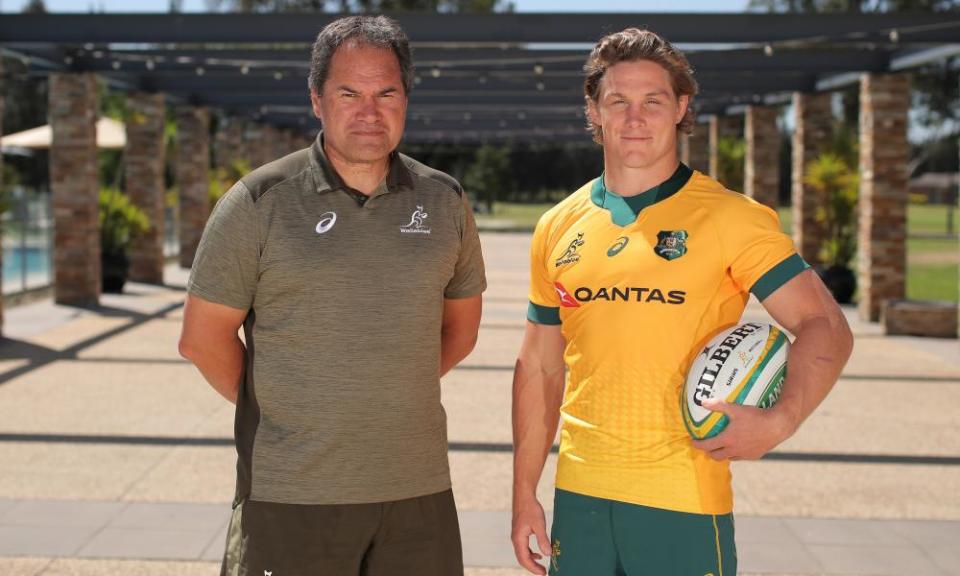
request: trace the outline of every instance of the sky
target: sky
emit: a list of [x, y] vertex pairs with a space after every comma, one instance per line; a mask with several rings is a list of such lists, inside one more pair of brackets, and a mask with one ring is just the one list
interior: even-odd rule
[[[669, 5], [669, 10], [665, 10], [663, 0], [596, 0], [591, 2], [568, 0], [514, 0], [516, 12], [714, 12], [741, 12], [748, 0], [672, 0]], [[91, 7], [108, 12], [167, 12], [170, 0], [44, 0], [49, 12], [89, 12]], [[0, 0], [0, 12], [20, 12], [28, 0]], [[204, 0], [183, 0], [183, 9], [186, 12], [206, 11]]]

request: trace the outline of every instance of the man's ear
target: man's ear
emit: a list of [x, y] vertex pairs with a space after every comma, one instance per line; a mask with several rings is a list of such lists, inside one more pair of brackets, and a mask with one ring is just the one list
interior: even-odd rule
[[320, 96], [315, 89], [311, 89], [310, 92], [311, 106], [314, 114], [316, 118], [322, 121], [322, 110], [320, 102]]
[[675, 120], [675, 124], [679, 124], [681, 122], [685, 115], [689, 105], [689, 95], [681, 95], [678, 99], [678, 114]]
[[597, 126], [601, 126], [599, 111], [597, 105], [595, 101], [589, 97], [585, 97], [586, 105], [586, 112], [589, 120], [593, 125]]

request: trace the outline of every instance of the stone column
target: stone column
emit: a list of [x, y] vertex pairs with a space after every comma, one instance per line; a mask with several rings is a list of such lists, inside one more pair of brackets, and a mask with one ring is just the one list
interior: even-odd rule
[[800, 255], [811, 264], [819, 264], [819, 251], [825, 234], [822, 228], [816, 221], [816, 214], [818, 203], [815, 191], [804, 183], [804, 177], [807, 167], [827, 146], [831, 137], [833, 120], [831, 106], [831, 94], [827, 92], [814, 94], [794, 93], [793, 98], [795, 117], [795, 128], [792, 145], [792, 202], [793, 238]]
[[778, 203], [779, 175], [779, 153], [780, 137], [777, 124], [779, 110], [775, 107], [751, 105], [747, 107], [745, 118], [745, 130], [746, 150], [744, 176], [744, 194], [776, 210]]
[[[4, 109], [4, 81], [3, 60], [0, 56], [0, 138], [3, 135], [2, 124]], [[3, 253], [2, 246], [0, 246], [0, 335], [2, 335], [3, 319], [3, 303], [2, 286], [3, 280], [2, 271]], [[0, 153], [0, 190], [2, 190], [3, 182], [2, 178], [3, 174], [3, 157]]]
[[200, 239], [210, 211], [209, 198], [210, 140], [210, 114], [209, 109], [185, 106], [177, 109], [178, 142], [176, 164], [176, 178], [179, 196], [180, 240], [179, 260], [182, 268], [191, 268]]
[[909, 146], [907, 138], [908, 114], [910, 102], [910, 80], [907, 74], [864, 74], [860, 82], [860, 137], [859, 244], [858, 282], [859, 286], [859, 311], [862, 319], [873, 321], [879, 320], [881, 305], [884, 300], [905, 298], [907, 181], [907, 165], [909, 158]]
[[215, 136], [214, 151], [214, 162], [216, 168], [230, 168], [235, 161], [243, 158], [243, 146], [244, 124], [240, 118], [223, 118], [219, 125]]
[[131, 280], [155, 284], [163, 284], [165, 225], [165, 187], [164, 183], [165, 149], [164, 142], [165, 100], [162, 94], [133, 93], [128, 96], [128, 115], [126, 124], [125, 171], [125, 189], [132, 203], [144, 211], [150, 224], [149, 230], [132, 240], [129, 252]]
[[55, 73], [50, 76], [48, 113], [52, 131], [52, 144], [50, 152], [50, 178], [52, 190], [55, 227], [54, 241], [55, 303], [78, 306], [94, 306], [98, 304], [101, 290], [101, 273], [98, 201], [98, 161], [96, 139], [96, 123], [98, 111], [98, 87], [96, 74]]
[[[727, 116], [711, 115], [709, 122], [709, 175], [717, 180], [719, 171], [719, 150], [718, 146], [720, 139], [727, 138], [740, 138], [743, 128], [743, 119], [739, 116]], [[724, 185], [736, 187], [736, 183], [723, 183]]]
[[293, 143], [293, 133], [288, 129], [279, 129], [274, 147], [274, 158], [280, 158], [289, 154], [295, 150]]
[[709, 128], [707, 124], [699, 123], [694, 125], [693, 132], [689, 135], [683, 135], [681, 146], [681, 161], [685, 163], [690, 168], [704, 172], [708, 171], [709, 165]]

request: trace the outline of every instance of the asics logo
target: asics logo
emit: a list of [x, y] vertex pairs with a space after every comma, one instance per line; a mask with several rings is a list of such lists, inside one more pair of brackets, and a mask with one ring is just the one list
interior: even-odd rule
[[322, 214], [320, 219], [316, 226], [316, 234], [323, 234], [330, 230], [335, 225], [337, 218], [336, 212], [327, 212]]

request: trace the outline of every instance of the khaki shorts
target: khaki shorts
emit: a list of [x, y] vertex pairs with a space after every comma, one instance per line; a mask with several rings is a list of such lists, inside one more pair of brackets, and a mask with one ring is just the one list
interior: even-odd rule
[[463, 576], [462, 552], [458, 521], [452, 492], [448, 490], [437, 494], [392, 502], [338, 505], [298, 505], [244, 500], [233, 509], [220, 576]]

